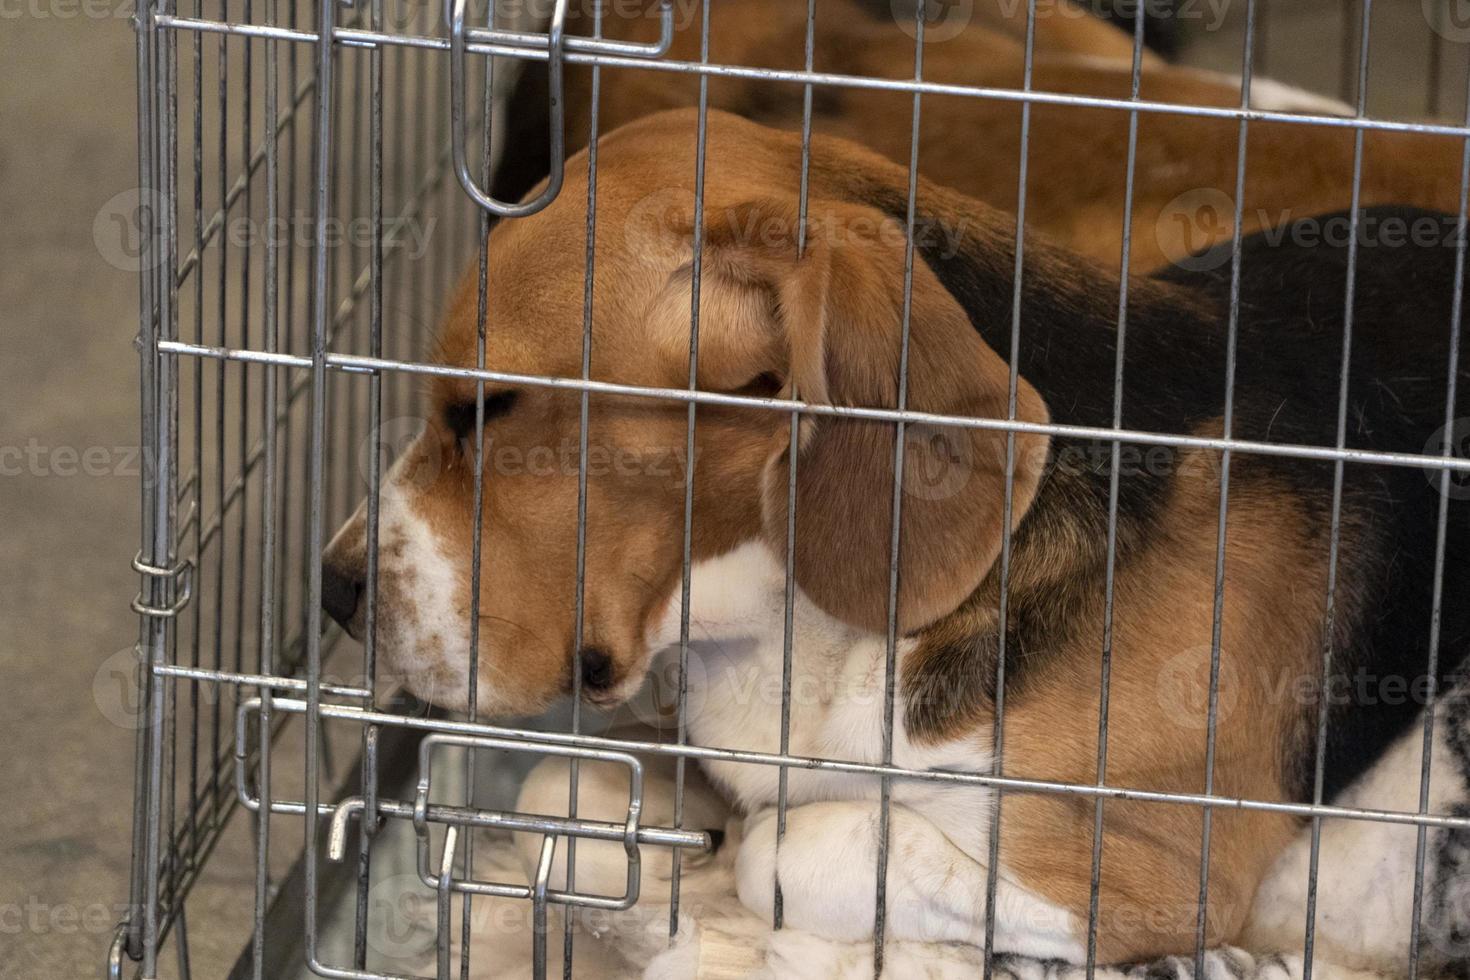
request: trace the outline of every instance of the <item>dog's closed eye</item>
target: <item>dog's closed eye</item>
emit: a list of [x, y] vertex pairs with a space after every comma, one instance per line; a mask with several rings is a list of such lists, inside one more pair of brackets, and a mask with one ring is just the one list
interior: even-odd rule
[[[459, 443], [474, 436], [476, 421], [476, 399], [470, 398], [465, 400], [449, 403], [442, 409], [442, 417], [445, 426]], [[518, 393], [511, 391], [492, 391], [485, 393], [483, 402], [484, 408], [484, 420], [487, 422], [508, 413], [516, 399]]]
[[773, 398], [780, 394], [784, 384], [783, 378], [774, 372], [763, 372], [745, 384], [730, 393], [750, 397], [756, 397]]

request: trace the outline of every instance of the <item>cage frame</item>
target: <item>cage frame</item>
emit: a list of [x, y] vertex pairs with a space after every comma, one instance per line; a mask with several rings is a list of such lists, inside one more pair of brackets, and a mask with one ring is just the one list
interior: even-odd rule
[[[680, 828], [684, 764], [689, 760], [731, 761], [779, 768], [778, 827], [784, 831], [789, 768], [821, 769], [879, 777], [882, 826], [876, 883], [875, 970], [882, 971], [888, 812], [894, 779], [988, 786], [997, 790], [997, 823], [1005, 792], [1062, 793], [1095, 801], [1087, 971], [1095, 969], [1103, 804], [1120, 799], [1198, 806], [1204, 814], [1195, 968], [1203, 975], [1211, 815], [1216, 808], [1281, 812], [1311, 819], [1311, 887], [1303, 933], [1305, 974], [1311, 975], [1321, 825], [1328, 818], [1407, 824], [1417, 829], [1414, 927], [1417, 934], [1429, 828], [1470, 829], [1470, 819], [1429, 812], [1430, 749], [1438, 691], [1434, 683], [1450, 478], [1470, 468], [1447, 441], [1440, 455], [1356, 450], [1346, 447], [1347, 379], [1364, 133], [1373, 131], [1430, 133], [1463, 141], [1446, 425], [1454, 413], [1470, 172], [1470, 111], [1460, 125], [1371, 118], [1366, 113], [1373, 0], [1360, 0], [1351, 80], [1357, 109], [1351, 117], [1252, 109], [1250, 93], [1260, 0], [1247, 0], [1240, 106], [1225, 109], [1139, 99], [1144, 29], [1134, 30], [1133, 97], [1116, 99], [1032, 90], [1036, 0], [1028, 0], [1024, 83], [1019, 90], [936, 82], [923, 78], [925, 0], [917, 2], [913, 78], [878, 79], [812, 70], [816, 0], [808, 0], [804, 70], [762, 69], [709, 61], [709, 0], [704, 0], [700, 61], [669, 61], [670, 0], [663, 0], [663, 38], [652, 47], [604, 40], [598, 27], [590, 38], [564, 35], [557, 14], [548, 33], [464, 27], [466, 0], [451, 0], [447, 35], [384, 28], [382, 0], [369, 0], [356, 25], [341, 25], [343, 2], [318, 0], [314, 30], [178, 14], [174, 0], [141, 0], [135, 13], [139, 183], [158, 205], [143, 227], [146, 256], [139, 289], [140, 427], [152, 464], [141, 480], [142, 536], [137, 556], [139, 689], [147, 720], [137, 728], [130, 916], [119, 926], [109, 953], [108, 974], [156, 977], [164, 940], [175, 927], [187, 976], [179, 857], [166, 812], [178, 685], [218, 685], [256, 694], [239, 702], [234, 727], [234, 795], [243, 808], [260, 809], [302, 816], [306, 963], [317, 975], [364, 980], [399, 976], [364, 969], [362, 880], [355, 965], [321, 963], [316, 954], [321, 826], [330, 826], [329, 853], [345, 855], [344, 824], [358, 817], [364, 854], [382, 816], [444, 825], [447, 840], [434, 874], [421, 875], [441, 895], [440, 932], [447, 928], [448, 892], [477, 890], [470, 867], [454, 878], [454, 855], [463, 828], [507, 821], [546, 833], [540, 875], [517, 893], [537, 906], [539, 975], [545, 975], [546, 904], [585, 904], [572, 887], [558, 899], [547, 883], [552, 850], [564, 838], [573, 878], [575, 841], [612, 832], [575, 815], [575, 762], [571, 817], [552, 824], [475, 807], [429, 807], [427, 747], [420, 759], [421, 791], [411, 803], [378, 795], [375, 741], [383, 730], [409, 729], [475, 749], [508, 747], [638, 764], [635, 754], [673, 756], [678, 767], [674, 828], [639, 828], [640, 789], [634, 779], [623, 839], [630, 855], [628, 903], [637, 899], [636, 856], [639, 844], [675, 846], [669, 933], [678, 929], [679, 847], [700, 847], [704, 835]], [[681, 702], [677, 743], [638, 742], [584, 734], [575, 707], [571, 732], [543, 732], [466, 720], [407, 717], [374, 706], [372, 642], [365, 651], [365, 684], [324, 681], [320, 566], [308, 559], [301, 673], [280, 671], [276, 635], [280, 413], [263, 411], [262, 452], [240, 471], [238, 498], [244, 500], [254, 465], [261, 467], [261, 663], [257, 672], [179, 664], [174, 653], [176, 619], [199, 596], [200, 546], [190, 555], [183, 536], [209, 534], [200, 509], [180, 511], [201, 474], [180, 478], [179, 394], [184, 364], [208, 361], [262, 367], [267, 406], [279, 405], [284, 375], [290, 400], [306, 393], [310, 443], [305, 554], [319, 554], [325, 541], [324, 466], [330, 375], [367, 375], [372, 386], [370, 429], [381, 422], [380, 379], [390, 375], [455, 377], [478, 384], [477, 437], [483, 433], [485, 383], [546, 386], [581, 393], [576, 629], [581, 636], [586, 523], [588, 398], [596, 392], [686, 404], [689, 458], [693, 459], [696, 411], [709, 404], [788, 414], [792, 446], [804, 415], [892, 422], [896, 433], [881, 763], [792, 756], [789, 749], [794, 569], [787, 547], [781, 749], [776, 754], [688, 744]], [[1020, 283], [1025, 252], [1026, 166], [1031, 105], [1063, 105], [1126, 112], [1130, 125], [1126, 199], [1131, 203], [1140, 113], [1231, 119], [1239, 124], [1224, 435], [1204, 437], [1126, 429], [1122, 424], [1122, 372], [1128, 310], [1129, 224], [1124, 225], [1113, 426], [1092, 428], [1017, 420], [1017, 366], [1010, 364], [1008, 418], [972, 418], [907, 410], [906, 390], [921, 100], [926, 95], [1019, 102], [1021, 119], [1012, 346], [1022, 330]], [[599, 78], [603, 68], [653, 70], [700, 79], [695, 224], [702, 227], [708, 80], [729, 77], [803, 88], [801, 209], [804, 235], [814, 89], [825, 86], [904, 93], [913, 96], [899, 402], [896, 408], [843, 407], [697, 390], [700, 238], [695, 236], [689, 388], [648, 388], [590, 378]], [[1310, 804], [1241, 799], [1213, 792], [1213, 740], [1218, 699], [1230, 461], [1238, 452], [1334, 463], [1333, 515], [1340, 509], [1345, 465], [1413, 466], [1438, 474], [1441, 488], [1419, 808], [1411, 812], [1331, 805], [1322, 799], [1326, 709], [1317, 719], [1316, 796]], [[1003, 700], [996, 706], [994, 771], [961, 773], [906, 769], [892, 764], [897, 642], [897, 579], [906, 425], [983, 428], [1007, 434], [1006, 524], [1009, 528], [1016, 433], [1092, 438], [1112, 445], [1105, 633], [1100, 648], [1098, 781], [1093, 785], [1049, 782], [1004, 774]], [[1218, 451], [1222, 460], [1208, 707], [1210, 747], [1203, 793], [1155, 792], [1107, 784], [1107, 708], [1120, 451], [1123, 443]], [[1269, 443], [1230, 436], [1248, 127], [1261, 121], [1351, 129], [1355, 135], [1348, 287], [1335, 446]], [[487, 127], [478, 177], [469, 166], [464, 60], [468, 56], [547, 62], [555, 104], [563, 65], [590, 65], [593, 75], [582, 377], [558, 378], [496, 371], [485, 359], [486, 239], [491, 213], [511, 220], [544, 207], [560, 190], [561, 132], [558, 118], [548, 134], [554, 178], [545, 193], [523, 205], [494, 199]], [[475, 368], [449, 367], [383, 353], [383, 55], [399, 48], [447, 56], [451, 69], [450, 153], [439, 156], [478, 210], [480, 336]], [[310, 355], [283, 349], [276, 303], [281, 247], [268, 237], [261, 342], [232, 345], [185, 340], [179, 330], [179, 291], [205, 273], [203, 249], [262, 172], [268, 222], [279, 216], [281, 97], [278, 59], [284, 45], [313, 55], [309, 83], [285, 94], [292, 115], [312, 99]], [[181, 256], [178, 43], [212, 34], [261, 43], [266, 64], [264, 139], [221, 199], [220, 220], [197, 232], [194, 250]], [[334, 209], [334, 72], [345, 49], [369, 51], [373, 248], [354, 301], [368, 295], [373, 354], [333, 351], [328, 224]], [[304, 799], [278, 800], [271, 795], [271, 737], [259, 737], [254, 758], [246, 750], [252, 713], [265, 733], [277, 713], [305, 719]], [[323, 721], [359, 727], [363, 744], [362, 793], [334, 803], [322, 801]], [[263, 976], [270, 820], [259, 822], [252, 971]], [[688, 670], [692, 479], [685, 489], [680, 672]], [[368, 522], [374, 536], [383, 462], [374, 443]], [[788, 489], [788, 544], [795, 536], [797, 467], [792, 463]], [[1007, 531], [999, 560], [1003, 622], [1012, 533]], [[992, 834], [986, 900], [995, 897], [999, 834]], [[483, 439], [475, 440], [475, 499], [483, 493]], [[481, 533], [477, 516], [472, 595], [479, 596]], [[1328, 569], [1336, 568], [1339, 530], [1334, 516]], [[440, 949], [440, 976], [450, 975], [448, 943]], [[1003, 694], [1006, 657], [1001, 649], [996, 689]], [[370, 545], [369, 582], [376, 582], [376, 548]], [[1417, 970], [1418, 944], [1411, 939], [1409, 972]]]

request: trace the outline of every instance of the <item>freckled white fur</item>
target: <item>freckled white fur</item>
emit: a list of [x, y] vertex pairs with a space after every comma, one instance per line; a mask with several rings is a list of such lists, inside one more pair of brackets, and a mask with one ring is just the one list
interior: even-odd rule
[[[415, 454], [411, 446], [384, 476], [379, 502], [379, 589], [386, 594], [401, 586], [401, 600], [381, 604], [378, 628], [379, 654], [385, 676], [401, 683], [418, 698], [462, 711], [467, 705], [470, 656], [470, 629], [462, 579], [466, 569], [458, 567], [444, 553], [441, 542], [415, 507], [408, 462]], [[497, 686], [483, 677], [477, 691], [480, 713], [495, 714], [509, 710], [499, 696]], [[481, 659], [482, 673], [490, 665]]]
[[[708, 761], [702, 766], [748, 816], [735, 870], [739, 894], [748, 907], [768, 916], [778, 865], [787, 924], [832, 939], [859, 939], [872, 935], [879, 828], [879, 780], [872, 776], [789, 769], [786, 835], [777, 857], [775, 834], [778, 768]], [[764, 546], [753, 542], [692, 569], [687, 716], [690, 740], [699, 745], [770, 752], [780, 751], [784, 616], [784, 570]], [[892, 785], [887, 909], [889, 938], [984, 943], [986, 865], [993, 795], [982, 787], [895, 780]], [[789, 753], [867, 763], [882, 763], [886, 641], [829, 617], [798, 593], [794, 609]], [[1084, 955], [1073, 918], [1007, 878], [1002, 866], [997, 887], [996, 950], [1075, 959]], [[916, 746], [907, 735], [900, 701], [894, 718], [893, 764], [909, 768], [984, 772], [991, 762], [985, 733], [937, 746]], [[681, 609], [677, 594], [649, 637], [650, 647], [677, 656]], [[913, 648], [910, 641], [899, 642], [898, 663]]]
[[[1316, 916], [1315, 958], [1338, 966], [1390, 972], [1403, 970], [1409, 959], [1417, 835], [1415, 826], [1361, 821], [1333, 820], [1322, 822]], [[1305, 931], [1311, 836], [1307, 830], [1282, 854], [1257, 893], [1244, 937], [1251, 947], [1301, 950]], [[1416, 812], [1419, 805], [1422, 727], [1416, 724], [1360, 779], [1332, 803], [1337, 805]], [[1470, 791], [1442, 734], [1439, 730], [1432, 744], [1429, 813], [1447, 813], [1470, 799]], [[1453, 943], [1444, 926], [1427, 915], [1423, 935], [1430, 947], [1422, 953], [1427, 965], [1469, 955], [1470, 949], [1435, 949]], [[1426, 834], [1425, 906], [1442, 870], [1434, 859], [1434, 849], [1444, 832], [1432, 829]], [[1461, 890], [1446, 903], [1464, 928], [1463, 916], [1470, 910], [1470, 883], [1450, 883]]]

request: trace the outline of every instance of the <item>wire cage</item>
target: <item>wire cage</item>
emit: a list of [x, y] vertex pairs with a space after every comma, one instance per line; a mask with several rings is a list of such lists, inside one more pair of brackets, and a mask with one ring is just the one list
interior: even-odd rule
[[[473, 906], [497, 898], [525, 909], [531, 973], [578, 972], [572, 913], [554, 930], [548, 909], [627, 909], [650, 891], [639, 864], [644, 849], [673, 849], [667, 933], [679, 930], [680, 855], [710, 848], [709, 828], [684, 822], [680, 795], [667, 822], [644, 816], [642, 773], [651, 760], [675, 761], [681, 795], [688, 761], [722, 760], [781, 769], [801, 766], [880, 778], [885, 817], [894, 781], [924, 779], [1017, 792], [1075, 792], [1102, 805], [1119, 796], [1192, 806], [1278, 809], [1309, 819], [1314, 839], [1328, 819], [1379, 820], [1418, 828], [1421, 866], [1428, 829], [1470, 829], [1463, 813], [1392, 812], [1341, 807], [1321, 798], [1297, 805], [1216, 796], [1206, 773], [1196, 794], [1134, 792], [1127, 786], [1046, 784], [1012, 772], [907, 771], [887, 758], [855, 762], [687, 743], [679, 703], [668, 739], [598, 733], [578, 706], [517, 726], [450, 714], [395, 690], [374, 659], [323, 618], [319, 556], [329, 535], [367, 498], [371, 517], [387, 467], [424, 425], [418, 387], [437, 370], [428, 348], [442, 306], [467, 267], [483, 293], [497, 282], [482, 246], [492, 221], [513, 220], [555, 196], [566, 143], [595, 141], [600, 72], [663, 71], [673, 84], [698, 84], [735, 79], [796, 93], [806, 138], [824, 89], [870, 89], [920, 97], [1087, 105], [1132, 117], [1191, 112], [1248, 125], [1261, 120], [1466, 138], [1464, 27], [1455, 0], [1355, 0], [1316, 11], [1330, 41], [1307, 59], [1273, 41], [1272, 22], [1296, 9], [1281, 0], [1227, 4], [1218, 70], [1271, 75], [1339, 97], [1356, 111], [1344, 117], [1253, 108], [1193, 107], [1116, 99], [907, 79], [872, 79], [813, 69], [812, 38], [822, 0], [808, 0], [806, 63], [782, 69], [711, 61], [707, 31], [699, 59], [671, 58], [671, 36], [701, 4], [663, 2], [651, 41], [604, 40], [598, 1], [569, 29], [566, 0], [526, 4], [419, 3], [414, 0], [141, 0], [134, 21], [137, 43], [140, 427], [150, 461], [141, 486], [136, 781], [130, 909], [109, 950], [109, 976], [461, 976], [505, 951], [475, 938]], [[568, 758], [574, 788], [581, 762], [627, 769], [627, 814], [611, 820], [515, 811], [515, 786], [539, 757]], [[614, 842], [628, 854], [625, 892], [609, 897], [554, 887], [551, 862], [583, 841]], [[470, 840], [485, 829], [538, 835], [537, 874], [518, 882], [477, 876]], [[1423, 85], [1369, 86], [1374, 40], [1386, 30], [1397, 47], [1423, 51]], [[937, 0], [892, 4], [920, 56]], [[1443, 453], [1375, 461], [1439, 469], [1445, 480], [1470, 467], [1448, 444]], [[421, 903], [411, 939], [383, 934], [410, 892]], [[879, 851], [874, 960], [883, 969], [885, 852]], [[569, 104], [563, 68], [591, 71], [590, 106]], [[1094, 437], [1119, 445], [1178, 443], [1115, 425]], [[1295, 449], [1316, 460], [1376, 460], [1338, 446]], [[885, 704], [892, 739], [895, 628], [890, 624]], [[501, 376], [492, 362], [464, 377], [532, 384], [552, 380]], [[1227, 437], [1204, 441], [1215, 452], [1262, 449]], [[1210, 671], [1209, 704], [1219, 697], [1218, 631]], [[690, 441], [701, 392], [667, 392], [690, 406]], [[514, 205], [549, 171], [554, 179], [526, 205]], [[556, 381], [586, 393], [599, 387], [585, 377]], [[1314, 917], [1301, 923], [1309, 969]], [[1153, 28], [1133, 17], [1138, 52]], [[902, 431], [904, 411], [876, 412]], [[591, 132], [567, 135], [567, 113]], [[1014, 417], [989, 422], [1019, 432]]]

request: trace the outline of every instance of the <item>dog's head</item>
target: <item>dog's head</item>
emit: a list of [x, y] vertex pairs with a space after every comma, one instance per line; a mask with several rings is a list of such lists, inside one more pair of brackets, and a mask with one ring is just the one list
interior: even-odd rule
[[[376, 636], [384, 666], [417, 694], [450, 707], [465, 708], [473, 635], [478, 641], [477, 707], [485, 714], [533, 713], [569, 691], [580, 617], [584, 696], [613, 704], [637, 691], [653, 655], [651, 632], [679, 601], [688, 501], [690, 552], [695, 563], [757, 540], [784, 561], [788, 531], [789, 412], [705, 402], [696, 406], [691, 457], [688, 402], [595, 390], [585, 396], [572, 386], [484, 381], [479, 596], [473, 603], [477, 380], [442, 375], [432, 378], [427, 427], [385, 476], [381, 495]], [[689, 388], [692, 293], [697, 281], [697, 387], [699, 391], [882, 409], [899, 406], [905, 295], [910, 295], [906, 406], [915, 411], [992, 418], [1007, 416], [1009, 367], [980, 337], [964, 311], [920, 257], [906, 277], [904, 227], [878, 210], [830, 191], [821, 175], [865, 171], [902, 184], [902, 172], [848, 142], [817, 140], [806, 239], [800, 242], [797, 199], [800, 147], [794, 138], [715, 112], [710, 117], [702, 243], [695, 261], [695, 116], [682, 110], [647, 118], [600, 141], [589, 371], [593, 381], [683, 391]], [[800, 590], [827, 613], [864, 629], [883, 630], [888, 618], [896, 425], [892, 422], [807, 414], [798, 429], [795, 573]], [[1007, 437], [997, 430], [909, 425], [905, 437], [897, 622], [901, 632], [916, 629], [953, 611], [990, 571], [1001, 545]], [[483, 363], [496, 372], [578, 380], [584, 371], [587, 161], [582, 153], [568, 161], [565, 187], [556, 202], [536, 216], [499, 224], [490, 235]], [[339, 531], [324, 555], [324, 605], [358, 637], [364, 630], [367, 528], [365, 506]], [[437, 340], [437, 362], [472, 369], [479, 358], [479, 282], [473, 273], [459, 290]], [[1013, 515], [1019, 521], [1037, 488], [1037, 467], [1016, 468]], [[1019, 418], [1044, 422], [1048, 412], [1024, 379], [1016, 395]], [[1043, 436], [1019, 435], [1015, 458], [1045, 453]], [[579, 482], [585, 473], [585, 538], [579, 539]]]

